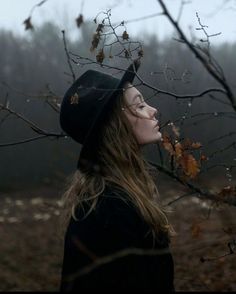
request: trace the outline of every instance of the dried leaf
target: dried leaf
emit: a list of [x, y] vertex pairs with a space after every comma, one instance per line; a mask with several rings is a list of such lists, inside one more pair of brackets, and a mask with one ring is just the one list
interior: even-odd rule
[[105, 57], [105, 55], [103, 49], [100, 49], [97, 55], [96, 54], [96, 58], [97, 62], [102, 63]]
[[188, 149], [191, 148], [192, 143], [190, 139], [188, 137], [187, 140], [186, 138], [182, 144], [184, 149]]
[[200, 172], [199, 165], [199, 164], [193, 156], [194, 155], [184, 153], [180, 159], [179, 158], [178, 162], [181, 166], [185, 174], [191, 178], [195, 178], [198, 173]]
[[33, 30], [34, 28], [31, 22], [31, 17], [27, 18], [26, 21], [25, 19], [23, 23], [25, 26], [25, 30]]
[[172, 130], [177, 137], [179, 137], [180, 136], [179, 129], [180, 128], [176, 127], [173, 123], [172, 126]]
[[73, 104], [78, 104], [79, 100], [79, 97], [77, 93], [73, 93], [75, 94], [71, 96], [70, 99], [70, 103]]
[[179, 143], [176, 143], [174, 147], [175, 149], [175, 155], [177, 159], [181, 157], [182, 155], [183, 149], [181, 143], [177, 142]]
[[76, 19], [76, 23], [78, 28], [80, 28], [80, 27], [84, 21], [83, 19], [83, 15], [81, 13]]
[[96, 28], [97, 33], [102, 33], [103, 32], [104, 24], [100, 23], [102, 24], [98, 24], [97, 29]]
[[165, 149], [172, 155], [176, 154], [175, 153], [175, 151], [171, 142], [171, 140], [168, 134], [164, 133], [162, 137], [162, 143]]
[[100, 33], [95, 33], [93, 36], [92, 45], [90, 49], [91, 52], [95, 50], [97, 47], [99, 43], [100, 39]]
[[202, 154], [200, 157], [200, 161], [207, 161], [208, 159], [208, 157]]
[[123, 40], [128, 40], [129, 38], [129, 36], [126, 30], [125, 30], [122, 35]]
[[192, 143], [191, 146], [193, 149], [198, 149], [203, 146], [202, 145], [200, 142], [195, 142], [197, 143]]

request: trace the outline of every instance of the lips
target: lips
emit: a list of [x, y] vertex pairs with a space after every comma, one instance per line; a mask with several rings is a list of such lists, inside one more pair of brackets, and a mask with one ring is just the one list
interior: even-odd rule
[[158, 121], [155, 126], [154, 127], [154, 128], [158, 127], [159, 129]]

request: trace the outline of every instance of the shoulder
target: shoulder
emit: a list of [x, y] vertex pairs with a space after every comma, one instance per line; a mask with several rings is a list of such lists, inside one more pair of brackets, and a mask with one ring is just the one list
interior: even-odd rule
[[131, 200], [127, 192], [121, 188], [116, 186], [107, 185], [102, 193], [98, 197], [96, 205], [91, 209], [92, 205], [88, 203], [82, 205], [78, 205], [75, 210], [75, 216], [77, 220], [83, 221], [87, 219], [96, 221], [99, 223], [103, 222], [110, 223], [118, 221], [122, 223], [122, 220], [127, 219], [135, 220], [142, 218], [139, 214], [137, 209], [135, 205]]
[[114, 222], [116, 221], [123, 222], [125, 218], [125, 220], [129, 219], [133, 221], [142, 220], [142, 218], [138, 212], [138, 211], [135, 205], [131, 200], [127, 192], [125, 191], [121, 188], [114, 186], [106, 186], [105, 190], [104, 191], [99, 197], [100, 197], [98, 203], [96, 213], [109, 218], [109, 220]]

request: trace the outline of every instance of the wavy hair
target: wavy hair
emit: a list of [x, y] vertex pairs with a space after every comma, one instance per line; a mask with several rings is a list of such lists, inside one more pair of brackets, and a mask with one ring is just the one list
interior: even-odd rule
[[112, 108], [107, 115], [106, 122], [101, 129], [100, 136], [100, 141], [96, 150], [97, 168], [92, 171], [84, 173], [79, 170], [76, 171], [73, 176], [68, 179], [66, 191], [63, 195], [64, 208], [63, 223], [67, 224], [71, 216], [76, 220], [75, 209], [78, 206], [83, 209], [88, 205], [89, 209], [86, 216], [95, 209], [100, 195], [102, 194], [106, 186], [114, 186], [125, 192], [128, 198], [136, 208], [139, 213], [150, 226], [153, 237], [158, 237], [159, 233], [166, 233], [171, 236], [173, 230], [167, 219], [166, 212], [162, 207], [160, 201], [159, 193], [152, 174], [153, 168], [144, 158], [136, 138], [133, 133], [132, 128], [123, 110], [127, 106], [123, 94], [116, 99]]

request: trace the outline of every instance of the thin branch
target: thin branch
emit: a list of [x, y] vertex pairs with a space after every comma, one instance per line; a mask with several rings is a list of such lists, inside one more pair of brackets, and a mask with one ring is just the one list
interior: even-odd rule
[[[207, 89], [200, 93], [183, 95], [179, 95], [168, 91], [165, 91], [153, 86], [146, 82], [140, 77], [138, 73], [136, 73], [136, 75], [137, 79], [142, 83], [140, 84], [146, 86], [149, 88], [159, 93], [171, 96], [171, 97], [184, 99], [191, 98], [196, 98], [201, 97], [209, 93], [213, 92], [217, 92], [225, 94], [227, 94], [227, 93], [224, 89], [220, 88], [211, 88]], [[83, 57], [77, 54], [70, 52], [69, 53], [74, 56], [79, 60], [71, 59], [75, 64], [80, 65], [85, 65], [96, 64], [101, 66], [105, 68], [112, 69], [116, 69], [120, 71], [124, 71], [127, 70], [116, 66], [113, 66], [106, 64], [103, 63], [102, 66], [99, 62], [92, 60], [93, 59], [87, 57]], [[85, 60], [88, 62], [84, 63], [81, 63], [80, 60]]]
[[77, 278], [79, 277], [87, 274], [99, 267], [106, 264], [111, 263], [111, 262], [129, 255], [133, 255], [144, 256], [144, 255], [151, 256], [162, 255], [167, 253], [170, 251], [167, 249], [145, 249], [133, 248], [129, 248], [127, 249], [121, 250], [110, 255], [98, 258], [88, 265], [84, 267], [80, 270], [69, 275], [65, 279], [65, 281], [72, 281]]
[[5, 147], [17, 145], [26, 143], [37, 140], [48, 137], [56, 137], [54, 138], [66, 137], [66, 135], [64, 134], [49, 133], [35, 137], [22, 140], [21, 140], [14, 142], [4, 143], [0, 143], [0, 147]]
[[67, 62], [69, 66], [73, 79], [74, 82], [76, 78], [75, 76], [75, 73], [74, 73], [72, 65], [70, 60], [70, 56], [68, 51], [67, 46], [65, 35], [65, 31], [64, 30], [60, 31], [62, 32], [63, 36], [64, 49], [66, 53], [67, 58]]
[[181, 179], [178, 175], [170, 170], [164, 166], [160, 166], [160, 165], [151, 161], [148, 161], [149, 163], [167, 175], [176, 180], [184, 186], [186, 186], [191, 189], [194, 193], [192, 194], [198, 194], [198, 198], [202, 197], [213, 201], [215, 202], [218, 201], [224, 203], [226, 203], [233, 206], [236, 206], [236, 197], [232, 198], [230, 197], [228, 198], [224, 197], [226, 198], [219, 197], [219, 195], [212, 193], [209, 191], [205, 189], [200, 188], [193, 184]]
[[211, 76], [222, 85], [235, 111], [236, 111], [236, 100], [230, 87], [223, 77], [218, 75], [220, 74], [216, 71], [216, 70], [213, 65], [206, 61], [204, 57], [200, 54], [193, 44], [189, 41], [183, 32], [180, 28], [178, 24], [173, 18], [169, 12], [166, 6], [163, 1], [164, 0], [157, 0], [161, 6], [163, 10], [163, 12], [167, 17], [172, 24], [176, 29], [179, 34], [181, 39], [194, 54], [195, 55], [197, 59], [199, 59], [202, 64]]

